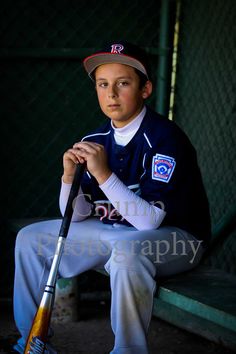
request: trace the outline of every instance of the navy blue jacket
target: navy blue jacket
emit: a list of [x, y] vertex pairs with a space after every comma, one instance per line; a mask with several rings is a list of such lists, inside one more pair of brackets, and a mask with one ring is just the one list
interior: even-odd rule
[[[147, 111], [139, 129], [130, 142], [124, 147], [117, 145], [114, 139], [114, 134], [110, 120], [82, 140], [96, 142], [104, 146], [108, 156], [108, 163], [110, 168], [120, 179], [126, 185], [148, 202], [152, 202], [157, 206], [163, 205], [166, 212], [167, 213], [161, 225], [169, 225], [178, 227], [189, 232], [199, 239], [204, 241], [207, 246], [209, 240], [211, 231], [209, 207], [208, 202], [197, 161], [196, 152], [190, 141], [184, 132], [173, 122], [161, 116], [147, 107]], [[89, 195], [88, 200], [94, 202], [107, 199], [92, 176], [85, 174], [82, 183], [82, 188], [84, 193]], [[108, 218], [104, 218], [103, 221], [109, 222]]]

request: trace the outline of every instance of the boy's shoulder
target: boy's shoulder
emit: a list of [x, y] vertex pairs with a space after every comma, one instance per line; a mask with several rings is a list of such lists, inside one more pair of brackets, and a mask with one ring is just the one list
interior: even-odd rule
[[177, 125], [178, 124], [173, 121], [172, 121], [156, 112], [149, 107], [147, 107], [147, 111], [144, 123], [144, 129], [146, 133], [147, 134], [158, 142], [165, 140], [168, 141], [173, 140], [177, 142], [178, 141], [192, 145], [189, 138], [182, 128]]
[[110, 120], [107, 120], [106, 122], [102, 124], [98, 127], [93, 130], [92, 130], [85, 136], [80, 140], [82, 141], [91, 141], [95, 139], [95, 138], [104, 137], [110, 134], [112, 129], [111, 127]]
[[[145, 127], [151, 131], [151, 129], [155, 134], [155, 132], [162, 133], [174, 133], [176, 132], [180, 134], [185, 134], [181, 128], [173, 121], [172, 121], [166, 117], [158, 113], [151, 108], [147, 106], [146, 119], [147, 123]], [[154, 132], [152, 128], [158, 128], [158, 130], [154, 130]]]

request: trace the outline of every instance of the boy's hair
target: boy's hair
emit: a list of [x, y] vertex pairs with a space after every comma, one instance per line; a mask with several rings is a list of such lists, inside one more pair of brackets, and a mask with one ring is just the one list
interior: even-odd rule
[[150, 79], [146, 77], [148, 76], [146, 76], [138, 70], [136, 69], [134, 69], [139, 78], [140, 82], [139, 88], [141, 89], [145, 86], [146, 82]]

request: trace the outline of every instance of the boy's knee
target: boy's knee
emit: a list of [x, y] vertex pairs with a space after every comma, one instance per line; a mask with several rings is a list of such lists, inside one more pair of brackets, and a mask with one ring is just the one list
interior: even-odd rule
[[33, 225], [28, 225], [20, 230], [17, 235], [16, 240], [15, 248], [19, 250], [21, 250], [28, 251], [33, 250], [40, 254], [45, 247], [49, 247], [50, 244], [55, 244], [55, 239], [52, 235], [41, 232]]
[[106, 264], [105, 267], [109, 274], [110, 272], [111, 274], [112, 270], [117, 270], [121, 269], [129, 271], [133, 271], [144, 274], [148, 273], [149, 274], [153, 277], [155, 276], [156, 272], [156, 268], [152, 262], [145, 256], [140, 253], [136, 254], [126, 250], [127, 251], [119, 251], [115, 249], [113, 249], [111, 256], [109, 260]]
[[17, 235], [16, 240], [15, 247], [18, 249], [25, 248], [30, 245], [33, 240], [34, 236], [34, 235], [30, 230], [30, 225], [28, 225], [20, 230]]

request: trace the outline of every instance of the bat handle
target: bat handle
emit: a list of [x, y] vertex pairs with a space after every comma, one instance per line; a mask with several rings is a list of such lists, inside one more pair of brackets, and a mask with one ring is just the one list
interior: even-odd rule
[[78, 194], [78, 186], [80, 186], [83, 173], [85, 168], [85, 164], [80, 164], [80, 162], [77, 166], [72, 184], [66, 207], [64, 215], [59, 233], [59, 237], [63, 237], [66, 238], [68, 233], [69, 228], [73, 212], [73, 202], [75, 198]]
[[52, 264], [47, 282], [47, 286], [55, 289], [55, 287], [57, 276], [58, 269], [63, 251], [65, 242], [68, 232], [70, 225], [73, 212], [73, 202], [75, 198], [76, 198], [78, 194], [78, 190], [80, 186], [85, 166], [85, 164], [78, 164], [75, 173], [71, 188], [68, 199], [65, 212], [62, 221], [59, 233], [59, 235], [56, 249]]

